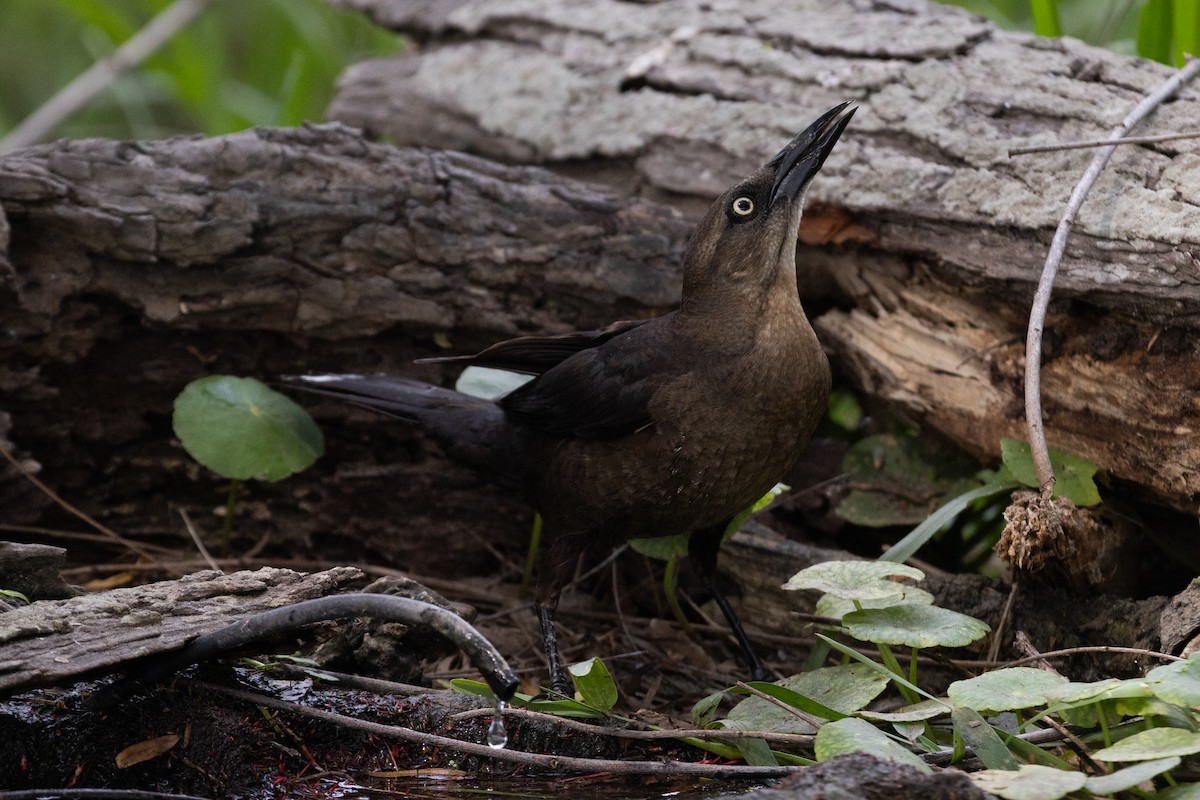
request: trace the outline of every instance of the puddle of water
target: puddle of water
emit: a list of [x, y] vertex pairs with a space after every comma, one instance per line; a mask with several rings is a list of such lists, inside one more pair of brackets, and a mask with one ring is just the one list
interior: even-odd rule
[[392, 800], [396, 798], [408, 798], [424, 800], [481, 800], [485, 798], [502, 798], [506, 800], [556, 800], [565, 793], [597, 800], [727, 800], [745, 794], [762, 785], [747, 782], [639, 780], [635, 778], [591, 777], [544, 779], [490, 779], [474, 777], [468, 779], [368, 778], [359, 783], [348, 781], [327, 781], [308, 785], [309, 792], [297, 792], [298, 786], [293, 786], [287, 797], [321, 797], [342, 800]]

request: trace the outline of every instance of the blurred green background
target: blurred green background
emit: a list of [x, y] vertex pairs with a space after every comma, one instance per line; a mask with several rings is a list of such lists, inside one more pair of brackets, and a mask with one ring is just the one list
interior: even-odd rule
[[[400, 38], [372, 24], [361, 13], [336, 11], [321, 0], [216, 0], [154, 55], [57, 128], [53, 137], [159, 138], [181, 133], [223, 134], [256, 125], [295, 125], [305, 120], [320, 121], [337, 77], [348, 64], [366, 57], [396, 52], [402, 45]], [[169, 4], [169, 0], [0, 0], [0, 137], [98, 59], [107, 56]]]
[[[214, 0], [202, 14], [142, 66], [123, 77], [45, 138], [69, 137], [156, 138], [195, 131], [214, 136], [256, 125], [294, 125], [306, 120], [320, 120], [338, 75], [348, 64], [369, 56], [393, 53], [404, 46], [401, 38], [377, 28], [358, 13], [334, 11], [321, 0]], [[169, 4], [169, 0], [0, 0], [0, 131], [0, 137], [98, 59], [108, 55]], [[952, 3], [989, 17], [1004, 28], [1074, 36], [1104, 46], [1174, 64], [1181, 63], [1183, 52], [1195, 52], [1200, 33], [1200, 0], [958, 0]]]

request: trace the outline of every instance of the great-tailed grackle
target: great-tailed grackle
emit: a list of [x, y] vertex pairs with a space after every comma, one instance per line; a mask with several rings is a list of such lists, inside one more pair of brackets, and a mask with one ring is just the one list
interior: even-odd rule
[[795, 241], [805, 192], [856, 110], [844, 103], [828, 111], [761, 168], [719, 197], [696, 228], [686, 255], [680, 308], [659, 318], [615, 323], [604, 330], [507, 340], [472, 356], [443, 359], [534, 374], [536, 378], [494, 402], [413, 380], [382, 375], [314, 375], [289, 378], [310, 390], [339, 397], [420, 424], [451, 455], [495, 483], [521, 490], [543, 517], [545, 539], [535, 596], [553, 689], [568, 692], [570, 685], [558, 655], [553, 617], [560, 593], [577, 554], [592, 546], [612, 547], [629, 539], [692, 532], [688, 550], [737, 636], [755, 679], [769, 676], [714, 578], [719, 546], [731, 518], [765, 494], [795, 462], [824, 412], [830, 387], [830, 366], [798, 300]]

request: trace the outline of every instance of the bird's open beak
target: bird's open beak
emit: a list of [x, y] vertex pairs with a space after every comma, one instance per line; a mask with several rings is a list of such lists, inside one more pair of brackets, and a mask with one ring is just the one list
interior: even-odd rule
[[766, 165], [775, 169], [775, 175], [770, 202], [772, 207], [779, 198], [796, 199], [820, 169], [858, 107], [851, 107], [854, 101], [848, 101], [832, 108], [796, 137]]

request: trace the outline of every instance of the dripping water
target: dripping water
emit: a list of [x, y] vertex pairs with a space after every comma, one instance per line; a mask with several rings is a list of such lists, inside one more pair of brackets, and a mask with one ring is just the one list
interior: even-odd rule
[[505, 701], [497, 699], [496, 704], [496, 713], [491, 722], [488, 728], [486, 739], [488, 746], [494, 749], [502, 749], [508, 744], [508, 735], [502, 717], [505, 706]]

